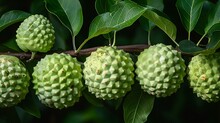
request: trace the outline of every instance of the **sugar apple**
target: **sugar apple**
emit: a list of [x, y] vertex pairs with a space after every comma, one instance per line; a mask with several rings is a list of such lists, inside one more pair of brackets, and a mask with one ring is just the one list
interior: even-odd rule
[[169, 96], [177, 91], [183, 81], [184, 76], [186, 75], [185, 70], [186, 66], [184, 62], [184, 59], [182, 58], [180, 53], [173, 49], [170, 45], [166, 45], [159, 43], [160, 44], [153, 45], [143, 51], [138, 57], [138, 59], [136, 63], [137, 68], [136, 70], [137, 78], [140, 82], [141, 88], [146, 92], [157, 97], [164, 97]]
[[41, 102], [47, 106], [53, 108], [61, 109], [69, 107], [75, 104], [79, 99], [81, 95], [81, 92], [83, 88], [82, 79], [82, 71], [81, 66], [78, 61], [74, 58], [67, 54], [62, 53], [60, 54], [55, 53], [50, 55], [46, 55], [43, 59], [40, 60], [34, 68], [34, 71], [32, 75], [33, 77], [34, 89], [36, 90], [36, 94]]
[[204, 55], [200, 54], [193, 57], [190, 62], [188, 66], [188, 78], [190, 82], [190, 86], [193, 90], [193, 92], [197, 94], [198, 97], [200, 97], [208, 102], [216, 102], [220, 100], [220, 57], [220, 53], [213, 53], [215, 54], [208, 55]]
[[106, 100], [116, 99], [124, 96], [127, 92], [131, 90], [131, 86], [134, 82], [134, 75], [133, 71], [134, 69], [133, 64], [134, 64], [131, 58], [130, 59], [130, 55], [122, 50], [116, 49], [116, 47], [114, 47], [104, 46], [99, 48], [94, 52], [92, 52], [90, 56], [86, 58], [86, 60], [84, 63], [84, 67], [83, 71], [84, 75], [85, 83], [88, 87], [88, 91], [95, 95], [96, 97], [101, 99]]
[[0, 55], [0, 108], [2, 108], [14, 106], [22, 101], [25, 97], [28, 92], [29, 82], [30, 79], [29, 74], [24, 65], [17, 57], [6, 55]]
[[26, 51], [37, 52], [45, 52], [49, 51], [52, 47], [55, 41], [55, 33], [54, 29], [52, 25], [47, 18], [42, 15], [36, 14], [34, 15], [32, 15], [25, 19], [20, 25], [16, 32], [16, 40], [17, 44], [23, 51], [28, 52]]

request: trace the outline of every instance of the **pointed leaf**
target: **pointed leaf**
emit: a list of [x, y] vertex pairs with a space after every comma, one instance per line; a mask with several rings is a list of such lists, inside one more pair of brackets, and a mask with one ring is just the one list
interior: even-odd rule
[[139, 88], [140, 89], [134, 90], [130, 93], [129, 93], [125, 99], [123, 106], [124, 114], [124, 119], [125, 123], [143, 123], [147, 121], [148, 116], [152, 110], [153, 108], [154, 100], [154, 96], [151, 96], [144, 92]]
[[191, 54], [196, 54], [204, 50], [205, 49], [197, 46], [195, 46], [197, 45], [193, 42], [189, 40], [183, 40], [179, 42], [179, 49], [183, 52]]
[[201, 35], [202, 35], [205, 33], [204, 29], [205, 31], [205, 26], [206, 26], [208, 22], [208, 18], [207, 17], [209, 16], [211, 9], [215, 7], [215, 6], [212, 2], [208, 1], [205, 1], [203, 5], [200, 17], [197, 23], [197, 24], [194, 29], [195, 29], [195, 31]]
[[113, 6], [111, 12], [107, 12], [97, 16], [92, 22], [90, 26], [89, 33], [89, 37], [87, 40], [102, 34], [106, 34], [112, 31], [117, 31], [122, 29], [131, 25], [144, 13], [145, 9], [137, 4], [131, 1], [122, 1]]
[[58, 17], [58, 18], [66, 28], [68, 28], [70, 32], [71, 32], [73, 36], [76, 36], [79, 32], [82, 26], [83, 22], [83, 17], [81, 5], [79, 1], [80, 0], [45, 0], [47, 10], [51, 13]]
[[0, 21], [0, 32], [4, 29], [13, 24], [24, 20], [25, 19], [29, 16], [30, 16], [30, 14], [26, 12], [18, 10], [14, 10], [7, 12], [1, 16]]
[[[152, 0], [136, 0], [134, 1], [138, 1], [138, 3], [140, 2], [141, 3], [145, 5], [145, 6], [147, 5], [155, 8], [156, 9], [160, 11], [163, 11], [164, 7], [163, 0], [156, 0], [158, 1]], [[139, 19], [140, 23], [145, 30], [147, 31], [151, 31], [155, 26], [156, 25], [147, 19], [147, 18], [142, 17]]]
[[163, 13], [149, 6], [147, 6], [146, 9], [145, 14], [144, 12], [143, 16], [148, 19], [152, 22], [162, 30], [174, 41], [176, 38], [176, 34], [177, 30], [175, 25], [168, 19], [167, 19]]
[[205, 33], [208, 34], [206, 33], [211, 33], [215, 31], [217, 29], [219, 30], [219, 27], [218, 28], [214, 27], [217, 26], [215, 25], [220, 26], [218, 25], [220, 22], [220, 1], [217, 1], [219, 2], [215, 5], [215, 9], [214, 7], [210, 14], [208, 18], [208, 23], [205, 29]]
[[211, 54], [215, 52], [219, 47], [220, 49], [220, 36], [219, 38], [220, 32], [214, 32], [211, 37], [210, 40], [210, 41], [205, 48], [202, 48], [198, 46], [193, 42], [188, 40], [184, 40], [179, 43], [180, 46], [179, 47], [181, 51], [187, 53], [196, 55], [197, 54]]
[[210, 42], [207, 44], [206, 48], [213, 51], [214, 53], [219, 47], [220, 49], [220, 38], [219, 34], [220, 36], [220, 31], [216, 32], [214, 32], [210, 38]]
[[95, 3], [95, 8], [97, 13], [100, 14], [107, 12], [109, 12], [111, 7], [111, 6], [115, 4], [115, 0], [96, 0]]
[[201, 13], [202, 7], [205, 0], [177, 0], [176, 6], [178, 10], [179, 14], [181, 18], [181, 20], [185, 28], [188, 32], [191, 32], [193, 30], [199, 19], [199, 17]]

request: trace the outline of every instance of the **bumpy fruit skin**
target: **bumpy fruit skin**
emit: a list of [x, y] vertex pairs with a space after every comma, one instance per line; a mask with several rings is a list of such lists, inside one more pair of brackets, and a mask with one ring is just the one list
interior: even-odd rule
[[88, 87], [88, 91], [95, 95], [96, 97], [101, 99], [106, 100], [116, 99], [124, 96], [127, 92], [131, 90], [131, 86], [134, 82], [134, 75], [133, 71], [134, 69], [133, 64], [134, 64], [131, 58], [130, 59], [130, 55], [122, 50], [116, 49], [116, 47], [110, 47], [104, 46], [106, 47], [102, 47], [98, 48], [95, 52], [92, 52], [90, 56], [86, 58], [84, 65], [85, 66], [83, 71], [84, 75], [85, 83]]
[[30, 78], [28, 72], [21, 61], [16, 57], [12, 56], [4, 55], [0, 55], [0, 108], [2, 108], [14, 106], [23, 100], [28, 92], [29, 82]]
[[82, 79], [82, 73], [81, 66], [76, 59], [77, 58], [72, 58], [70, 55], [61, 53], [62, 54], [53, 53], [55, 54], [50, 55], [46, 55], [44, 58], [40, 60], [34, 68], [34, 71], [32, 75], [33, 77], [34, 89], [36, 90], [36, 94], [41, 102], [47, 106], [53, 108], [61, 109], [69, 107], [75, 104], [79, 99], [81, 95], [81, 92], [83, 88]]
[[36, 15], [32, 15], [25, 19], [20, 25], [16, 32], [16, 40], [17, 44], [20, 48], [21, 49], [26, 52], [28, 51], [35, 52], [45, 52], [49, 51], [52, 47], [55, 41], [55, 33], [54, 29], [52, 25], [47, 18], [41, 15], [35, 14]]
[[137, 68], [136, 70], [137, 78], [140, 82], [141, 88], [146, 92], [157, 97], [165, 97], [169, 96], [177, 91], [183, 81], [184, 76], [186, 75], [185, 70], [186, 67], [184, 61], [181, 56], [182, 55], [171, 47], [172, 46], [161, 44], [162, 43], [154, 45], [153, 45], [146, 49], [138, 56], [138, 60], [136, 63]]
[[200, 97], [208, 102], [216, 102], [220, 100], [220, 57], [220, 53], [213, 53], [215, 54], [208, 55], [204, 55], [200, 54], [193, 57], [190, 62], [188, 66], [188, 78], [190, 82], [190, 86], [193, 90], [193, 92], [197, 94], [198, 97]]

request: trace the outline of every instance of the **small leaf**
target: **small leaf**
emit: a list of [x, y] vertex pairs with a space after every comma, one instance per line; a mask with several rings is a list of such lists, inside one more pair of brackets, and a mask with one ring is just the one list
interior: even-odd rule
[[205, 49], [197, 46], [195, 46], [197, 45], [193, 42], [189, 40], [183, 40], [179, 42], [179, 49], [183, 52], [191, 54], [197, 54]]
[[115, 0], [96, 0], [95, 3], [95, 8], [97, 13], [100, 14], [107, 12], [109, 12], [111, 7], [111, 6], [115, 4]]
[[33, 95], [30, 94], [32, 93], [28, 93], [26, 96], [25, 101], [24, 99], [21, 103], [20, 102], [18, 106], [31, 115], [36, 116], [34, 117], [40, 118], [41, 117], [40, 110], [37, 105], [34, 99], [33, 100]]
[[123, 104], [124, 115], [124, 119], [125, 123], [143, 123], [147, 121], [148, 116], [152, 110], [153, 108], [154, 100], [154, 96], [151, 96], [144, 92], [139, 88], [136, 90], [134, 90], [127, 95]]
[[101, 100], [97, 98], [89, 92], [87, 91], [89, 90], [85, 89], [84, 88], [83, 95], [88, 102], [98, 107], [103, 107], [102, 100]]
[[146, 9], [145, 14], [144, 12], [143, 16], [148, 19], [152, 22], [162, 30], [174, 41], [176, 38], [176, 34], [177, 30], [175, 25], [168, 19], [165, 17], [164, 13], [161, 12], [149, 6], [147, 6]]
[[13, 24], [24, 20], [25, 19], [30, 16], [30, 14], [23, 11], [17, 10], [13, 10], [8, 12], [7, 12], [1, 16], [0, 21], [0, 32], [4, 29]]
[[181, 20], [185, 28], [188, 32], [191, 32], [194, 28], [198, 21], [200, 16], [203, 4], [205, 0], [177, 0], [176, 5], [177, 8], [180, 16], [181, 18]]
[[79, 1], [80, 0], [45, 0], [47, 10], [51, 13], [58, 17], [58, 18], [66, 28], [68, 28], [72, 35], [72, 36], [76, 36], [79, 32], [82, 26], [83, 22], [83, 17], [81, 5]]
[[211, 54], [215, 52], [219, 47], [220, 49], [220, 36], [219, 38], [220, 32], [214, 32], [211, 37], [210, 40], [210, 41], [206, 46], [206, 48], [202, 48], [198, 46], [193, 42], [188, 40], [184, 40], [179, 43], [180, 47], [179, 45], [179, 49], [183, 52], [196, 55], [197, 54]]
[[208, 23], [205, 28], [205, 33], [208, 34], [206, 33], [211, 33], [215, 31], [216, 30], [212, 30], [217, 28], [215, 26], [217, 25], [217, 27], [220, 22], [220, 1], [218, 1], [218, 2], [213, 9], [209, 15], [208, 19]]
[[144, 8], [131, 1], [122, 1], [113, 6], [111, 12], [107, 12], [97, 16], [98, 17], [95, 17], [90, 26], [89, 33], [89, 38], [87, 39], [90, 39], [97, 36], [102, 34], [106, 34], [112, 31], [118, 31], [133, 24], [144, 12], [145, 10]]

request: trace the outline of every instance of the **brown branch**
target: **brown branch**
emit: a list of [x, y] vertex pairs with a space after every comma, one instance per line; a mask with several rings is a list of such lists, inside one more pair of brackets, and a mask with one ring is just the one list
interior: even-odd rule
[[[149, 45], [141, 44], [137, 44], [139, 45], [131, 45], [117, 46], [118, 49], [121, 49], [125, 51], [125, 52], [132, 53], [139, 53], [145, 49], [149, 47]], [[64, 53], [69, 54], [74, 57], [84, 56], [88, 56], [99, 47], [91, 47], [93, 48], [82, 49], [79, 53], [75, 53], [77, 52], [70, 50], [72, 51], [57, 51], [56, 53]], [[23, 60], [27, 60], [31, 58], [31, 53], [17, 52], [0, 52], [1, 55], [10, 55], [15, 56]], [[39, 59], [45, 56], [45, 55], [54, 53], [55, 52], [49, 52], [47, 53], [38, 53], [35, 55], [35, 59]], [[186, 53], [181, 53], [184, 54]]]

